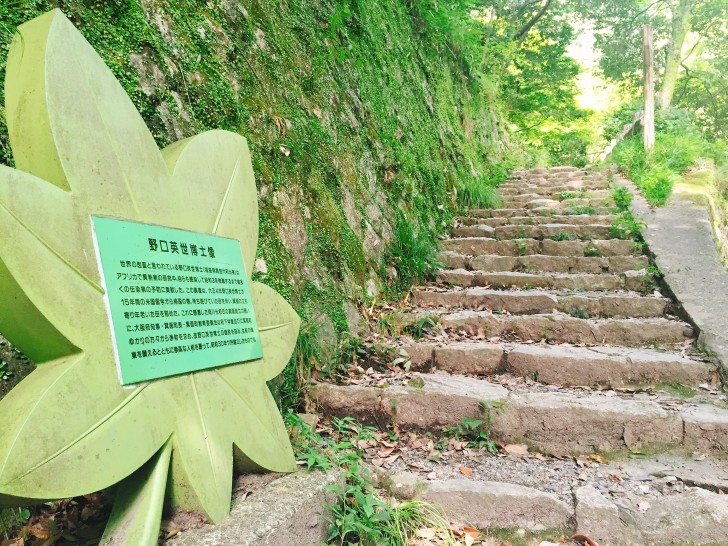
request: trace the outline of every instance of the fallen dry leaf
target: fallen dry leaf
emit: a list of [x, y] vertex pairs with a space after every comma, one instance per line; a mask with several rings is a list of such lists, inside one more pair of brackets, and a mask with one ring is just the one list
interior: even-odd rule
[[466, 476], [470, 476], [473, 474], [473, 470], [470, 468], [463, 466], [462, 465], [459, 469], [460, 473]]
[[436, 532], [434, 528], [421, 528], [416, 531], [416, 536], [420, 538], [429, 539], [435, 538]]
[[588, 456], [589, 459], [597, 462], [601, 464], [608, 464], [608, 462], [606, 458], [601, 455], [597, 454], [592, 454]]
[[519, 444], [508, 444], [503, 447], [503, 450], [509, 454], [525, 456], [528, 456], [529, 454], [527, 446]]

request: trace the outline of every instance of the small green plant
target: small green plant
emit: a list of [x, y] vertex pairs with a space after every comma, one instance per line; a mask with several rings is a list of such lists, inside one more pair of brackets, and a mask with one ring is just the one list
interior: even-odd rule
[[494, 209], [503, 207], [503, 200], [499, 192], [493, 185], [481, 180], [469, 180], [464, 183], [459, 196], [459, 200], [462, 206], [466, 208], [475, 208]]
[[573, 307], [568, 309], [568, 314], [576, 318], [583, 319], [587, 319], [591, 318], [589, 312], [583, 308], [577, 307]]
[[439, 320], [437, 316], [429, 313], [427, 313], [412, 322], [404, 325], [402, 329], [403, 333], [411, 336], [413, 339], [418, 340], [427, 334], [432, 334], [439, 323]]
[[612, 191], [612, 198], [618, 211], [624, 212], [628, 211], [633, 199], [631, 192], [624, 186], [620, 186]]
[[567, 212], [571, 215], [594, 215], [596, 212], [596, 208], [592, 205], [578, 205], [569, 208]]
[[634, 241], [631, 245], [631, 250], [633, 255], [636, 256], [640, 256], [644, 255], [646, 247], [646, 244], [642, 241]]
[[408, 290], [416, 280], [430, 278], [442, 264], [437, 260], [438, 251], [434, 238], [423, 228], [416, 232], [412, 224], [403, 216], [398, 219], [394, 232], [392, 243], [385, 253], [383, 264], [392, 264], [397, 272], [393, 285], [398, 290]]
[[581, 189], [574, 191], [563, 191], [559, 193], [560, 200], [567, 200], [582, 197], [585, 193], [585, 189]]
[[527, 244], [521, 241], [516, 241], [517, 251], [519, 256], [522, 256], [526, 254], [527, 250]]
[[7, 364], [6, 362], [2, 361], [0, 363], [0, 380], [6, 381], [10, 379], [13, 375], [13, 372], [8, 369]]
[[637, 240], [641, 235], [641, 231], [644, 226], [644, 222], [637, 220], [630, 211], [626, 211], [616, 218], [610, 227], [610, 233], [611, 237], [626, 240], [633, 239]]
[[516, 240], [517, 239], [520, 239], [527, 238], [527, 234], [525, 230], [519, 230], [515, 235]]
[[[313, 430], [296, 414], [288, 413], [285, 419], [293, 440], [293, 445], [297, 460], [304, 463], [311, 470], [328, 470], [334, 467], [340, 468], [343, 483], [330, 486], [328, 490], [336, 496], [336, 503], [324, 506], [330, 511], [328, 544], [371, 546], [408, 544], [416, 535], [417, 530], [424, 527], [437, 529], [444, 545], [455, 546], [455, 541], [446, 518], [436, 507], [424, 501], [398, 502], [392, 499], [383, 499], [373, 485], [371, 472], [362, 461], [362, 453], [359, 447], [362, 440], [370, 440], [382, 437], [373, 427], [361, 426], [351, 416], [332, 420], [331, 434], [325, 437]], [[391, 429], [388, 439], [395, 442], [398, 438]]]
[[591, 246], [586, 246], [583, 250], [585, 256], [590, 257], [597, 257], [602, 256], [602, 251], [595, 247]]
[[484, 448], [491, 452], [496, 452], [497, 450], [495, 443], [491, 439], [484, 420], [464, 418], [460, 423], [443, 429], [443, 432], [446, 436], [451, 437], [458, 441], [468, 441], [468, 447], [477, 448]]
[[577, 239], [578, 238], [574, 235], [567, 232], [560, 231], [557, 235], [553, 235], [548, 238], [555, 241], [572, 241]]
[[[27, 522], [30, 517], [31, 513], [28, 508], [0, 508], [0, 528], [6, 540], [9, 540], [11, 532], [23, 526]], [[9, 543], [15, 544], [14, 540]]]

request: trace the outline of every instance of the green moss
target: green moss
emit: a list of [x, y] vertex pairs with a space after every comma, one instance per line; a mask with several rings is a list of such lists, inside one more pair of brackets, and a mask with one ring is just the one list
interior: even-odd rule
[[[393, 298], [407, 289], [413, 280], [431, 270], [436, 237], [455, 214], [455, 195], [465, 184], [500, 182], [510, 166], [499, 161], [508, 151], [507, 137], [494, 129], [504, 118], [476, 78], [472, 78], [458, 49], [444, 41], [439, 28], [412, 3], [399, 0], [254, 0], [243, 5], [237, 2], [211, 3], [201, 0], [161, 0], [151, 3], [138, 0], [18, 0], [0, 5], [0, 80], [4, 79], [5, 58], [15, 26], [59, 6], [108, 64], [140, 112], [160, 147], [206, 130], [219, 128], [237, 132], [248, 139], [261, 200], [258, 257], [266, 261], [267, 272], [254, 273], [254, 278], [280, 291], [307, 321], [315, 309], [329, 316], [339, 336], [349, 332], [343, 302], [366, 300], [365, 287], [370, 276], [377, 275]], [[303, 263], [283, 243], [279, 234], [288, 221], [274, 195], [295, 196], [308, 239]], [[402, 273], [392, 282], [387, 273], [393, 259], [409, 256], [396, 235], [403, 223], [416, 238], [417, 246], [411, 254], [421, 260], [413, 267], [398, 265]], [[396, 233], [389, 250], [379, 247], [378, 254], [366, 254], [362, 240], [370, 224], [385, 244], [389, 233]], [[0, 163], [12, 165], [4, 116], [0, 114]], [[352, 226], [344, 211], [346, 197], [362, 219]], [[300, 365], [286, 370], [286, 389], [302, 382], [290, 374], [300, 372]], [[366, 211], [376, 210], [378, 218], [370, 218]]]

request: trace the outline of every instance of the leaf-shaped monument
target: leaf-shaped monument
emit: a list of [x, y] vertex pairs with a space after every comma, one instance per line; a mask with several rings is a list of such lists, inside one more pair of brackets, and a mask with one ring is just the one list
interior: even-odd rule
[[[6, 107], [11, 143], [18, 170], [0, 167], [0, 287], [6, 289], [2, 301], [15, 301], [17, 305], [0, 308], [7, 336], [39, 361], [38, 367], [0, 402], [0, 502], [9, 503], [74, 496], [105, 488], [131, 475], [166, 445], [153, 464], [167, 465], [171, 445], [171, 500], [184, 508], [202, 511], [215, 523], [229, 512], [234, 449], [245, 466], [283, 472], [295, 469], [292, 450], [280, 415], [265, 382], [279, 374], [293, 351], [300, 320], [288, 303], [272, 289], [248, 279], [263, 351], [263, 359], [122, 387], [117, 376], [113, 344], [93, 239], [91, 216], [106, 216], [225, 237], [239, 241], [246, 271], [251, 273], [257, 244], [257, 196], [246, 139], [236, 134], [214, 130], [174, 144], [160, 152], [138, 112], [102, 60], [58, 9], [22, 25], [12, 45], [7, 66]], [[157, 482], [164, 482], [164, 471], [154, 470]], [[46, 335], [47, 347], [37, 332]]]

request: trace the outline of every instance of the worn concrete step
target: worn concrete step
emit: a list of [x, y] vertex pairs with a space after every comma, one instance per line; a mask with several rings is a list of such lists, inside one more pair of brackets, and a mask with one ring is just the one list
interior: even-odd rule
[[692, 339], [694, 333], [692, 327], [686, 323], [662, 318], [598, 319], [580, 319], [564, 314], [543, 314], [515, 316], [501, 315], [485, 311], [467, 311], [439, 314], [440, 323], [444, 328], [462, 330], [474, 336], [481, 328], [487, 337], [498, 336], [523, 341], [527, 340], [590, 345], [607, 344], [627, 347], [672, 346]]
[[[342, 475], [339, 469], [335, 468], [326, 472], [299, 470], [290, 474], [281, 474], [262, 487], [256, 485], [256, 481], [246, 483], [245, 477], [241, 477], [242, 483], [234, 489], [230, 514], [218, 524], [204, 524], [199, 527], [193, 526], [181, 532], [169, 543], [178, 546], [229, 546], [233, 545], [262, 546], [280, 545], [317, 546], [324, 543], [328, 535], [331, 506], [336, 503], [336, 495], [331, 491], [332, 486], [343, 485]], [[112, 539], [108, 545], [121, 543]], [[257, 477], [251, 473], [247, 477]]]
[[436, 274], [436, 282], [450, 286], [469, 287], [485, 287], [507, 289], [515, 287], [525, 289], [540, 289], [599, 291], [608, 291], [625, 290], [641, 292], [647, 292], [652, 290], [652, 285], [646, 271], [629, 271], [618, 274], [604, 273], [600, 274], [568, 273], [528, 273], [509, 271], [504, 272], [472, 271], [461, 269], [449, 270], [439, 270]]
[[391, 423], [403, 430], [416, 429], [437, 432], [445, 427], [461, 424], [464, 418], [487, 420], [490, 424], [492, 436], [506, 442], [523, 442], [545, 453], [569, 455], [641, 448], [651, 446], [683, 446], [689, 449], [720, 451], [728, 444], [728, 410], [707, 404], [678, 406], [664, 406], [655, 401], [629, 396], [611, 396], [606, 392], [567, 390], [557, 392], [525, 391], [509, 392], [505, 387], [480, 379], [448, 374], [422, 374], [414, 386], [392, 384], [387, 388], [356, 385], [343, 386], [323, 383], [314, 384], [310, 391], [312, 401], [327, 415], [348, 416], [373, 425]]
[[568, 205], [560, 208], [556, 208], [544, 206], [533, 208], [516, 207], [510, 208], [488, 209], [472, 209], [468, 212], [468, 216], [487, 218], [504, 217], [509, 218], [515, 216], [543, 216], [566, 215], [581, 215], [585, 214], [596, 215], [608, 215], [613, 213], [613, 207], [607, 206], [596, 206], [589, 208], [588, 212], [585, 212], [585, 207]]
[[548, 239], [540, 240], [527, 238], [523, 239], [498, 240], [494, 238], [482, 237], [464, 237], [441, 241], [441, 250], [474, 256], [483, 255], [522, 256], [538, 254], [554, 256], [592, 257], [605, 256], [630, 256], [635, 250], [634, 241], [615, 239], [584, 241], [556, 241]]
[[612, 239], [620, 235], [614, 233], [611, 224], [593, 224], [579, 225], [550, 223], [537, 225], [521, 224], [513, 224], [505, 226], [491, 227], [484, 224], [478, 224], [470, 226], [461, 226], [452, 230], [453, 237], [493, 237], [497, 239], [546, 239], [563, 240]]
[[564, 240], [574, 240], [609, 239], [614, 238], [612, 228], [610, 224], [597, 224], [597, 223], [582, 225], [578, 225], [553, 223], [529, 226], [501, 226], [495, 228], [495, 237], [502, 239], [525, 238]]
[[604, 256], [586, 257], [537, 255], [517, 256], [481, 255], [473, 257], [450, 251], [443, 251], [438, 254], [438, 261], [448, 268], [457, 269], [466, 269], [484, 271], [506, 271], [572, 273], [623, 273], [627, 271], [638, 271], [648, 267], [649, 261], [646, 256], [616, 256], [608, 257]]
[[505, 183], [498, 187], [498, 191], [503, 195], [512, 195], [524, 193], [555, 194], [562, 192], [579, 191], [608, 190], [609, 186], [605, 181], [587, 180], [570, 180], [570, 181], [557, 184], [541, 185], [521, 182]]
[[503, 200], [503, 207], [507, 209], [518, 208], [523, 208], [531, 210], [536, 209], [545, 209], [554, 211], [553, 214], [562, 214], [569, 209], [581, 208], [586, 207], [605, 208], [614, 207], [611, 197], [603, 198], [573, 198], [561, 200], [557, 199], [537, 198], [513, 198], [505, 197]]
[[507, 218], [503, 217], [489, 218], [481, 218], [465, 216], [457, 218], [457, 223], [464, 226], [483, 225], [495, 228], [497, 227], [511, 225], [538, 225], [549, 224], [574, 225], [588, 225], [592, 224], [603, 225], [610, 225], [620, 218], [616, 215], [583, 215], [527, 216], [518, 216]]
[[562, 202], [576, 199], [596, 201], [607, 200], [611, 199], [611, 192], [605, 189], [561, 191], [554, 191], [550, 190], [542, 191], [532, 191], [525, 188], [519, 193], [502, 192], [503, 199], [506, 204], [516, 204], [523, 205], [535, 200], [550, 200]]
[[533, 290], [524, 291], [512, 290], [498, 290], [479, 288], [470, 288], [463, 290], [437, 291], [420, 289], [413, 292], [413, 305], [425, 307], [437, 307], [483, 309], [502, 311], [514, 314], [547, 314], [555, 311], [567, 313], [578, 318], [605, 317], [644, 318], [665, 316], [670, 300], [662, 297], [645, 296], [632, 292], [597, 292], [593, 293], [575, 292], [552, 292]]
[[402, 346], [411, 359], [413, 369], [425, 372], [442, 371], [454, 374], [489, 376], [504, 373], [528, 378], [543, 383], [564, 386], [585, 386], [597, 388], [612, 388], [640, 387], [678, 383], [682, 385], [696, 387], [709, 382], [716, 368], [710, 363], [694, 359], [675, 352], [663, 352], [646, 349], [601, 346], [581, 347], [566, 344], [556, 345], [543, 344], [493, 343], [482, 341], [464, 341], [451, 343], [421, 342], [406, 344]]
[[507, 225], [495, 227], [481, 224], [453, 228], [453, 237], [491, 237], [499, 239], [521, 239], [525, 238], [563, 240], [582, 240], [618, 238], [619, 234], [615, 234], [610, 224], [595, 224], [577, 225], [569, 224], [549, 223], [538, 225]]
[[606, 177], [590, 174], [588, 175], [565, 175], [530, 176], [523, 178], [512, 178], [503, 182], [499, 187], [535, 186], [544, 187], [556, 187], [563, 185], [588, 183], [589, 184], [596, 183], [608, 185], [609, 181]]

